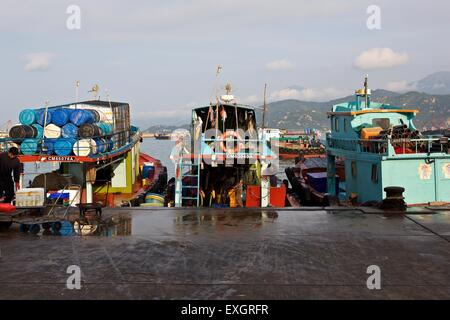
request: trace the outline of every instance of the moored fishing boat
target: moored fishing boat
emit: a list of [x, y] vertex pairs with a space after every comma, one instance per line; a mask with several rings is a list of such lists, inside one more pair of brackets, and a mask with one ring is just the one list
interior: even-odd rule
[[290, 131], [281, 132], [280, 136], [281, 137], [274, 142], [278, 144], [279, 156], [280, 160], [286, 160], [295, 159], [299, 157], [316, 157], [325, 154], [325, 149], [324, 145], [320, 142], [319, 137], [319, 131], [312, 129], [307, 129], [302, 132], [288, 132]]
[[[145, 201], [145, 193], [150, 192], [163, 192], [167, 179], [167, 171], [160, 161], [139, 151], [142, 139], [140, 130], [130, 124], [130, 107], [128, 103], [94, 100], [82, 102], [76, 102], [58, 106], [23, 110], [19, 116], [21, 124], [13, 127], [10, 131], [9, 137], [0, 140], [1, 148], [5, 150], [12, 146], [17, 146], [20, 150], [19, 161], [26, 165], [21, 181], [22, 188], [27, 187], [44, 189], [47, 194], [69, 194], [71, 206], [81, 203], [99, 203], [106, 207], [129, 206], [136, 206]], [[54, 170], [50, 172], [27, 172], [27, 167], [43, 167], [50, 163]]]
[[[334, 105], [328, 116], [331, 121], [331, 132], [327, 134], [326, 157], [322, 158], [319, 164], [306, 160], [299, 162], [295, 167], [286, 169], [286, 173], [295, 190], [306, 204], [329, 204], [332, 198], [350, 204], [380, 205], [382, 200], [391, 195], [392, 187], [396, 187], [394, 198], [410, 206], [445, 203], [450, 202], [450, 146], [446, 131], [435, 133], [422, 133], [417, 130], [413, 121], [419, 110], [412, 110], [370, 101], [371, 94], [366, 77], [363, 89], [356, 91], [355, 101]], [[399, 191], [405, 191], [402, 196]]]
[[[356, 91], [356, 97], [354, 101], [334, 105], [328, 116], [331, 121], [331, 131], [327, 136], [327, 147], [326, 175], [322, 169], [321, 181], [327, 180], [327, 186], [322, 195], [332, 198], [341, 196], [340, 199], [355, 204], [376, 204], [392, 194], [392, 187], [397, 187], [394, 198], [402, 201], [409, 206], [446, 203], [450, 202], [450, 149], [449, 138], [443, 134], [439, 136], [426, 135], [418, 131], [414, 125], [414, 119], [419, 111], [411, 109], [403, 109], [399, 107], [370, 101], [371, 93], [366, 78], [363, 89]], [[339, 163], [343, 163], [344, 172], [339, 173]], [[339, 176], [345, 178], [345, 185], [339, 182]], [[405, 195], [400, 195], [403, 190]]]
[[286, 185], [277, 186], [278, 165], [277, 146], [272, 143], [274, 139], [279, 137], [278, 130], [264, 129], [257, 127], [255, 108], [247, 105], [238, 104], [234, 96], [230, 94], [231, 86], [227, 84], [226, 89], [227, 93], [217, 98], [216, 102], [206, 106], [192, 109], [191, 131], [180, 136], [171, 157], [176, 167], [176, 176], [173, 185], [173, 192], [168, 192], [171, 197], [168, 201], [178, 207], [186, 206], [209, 207], [284, 207], [286, 202]]

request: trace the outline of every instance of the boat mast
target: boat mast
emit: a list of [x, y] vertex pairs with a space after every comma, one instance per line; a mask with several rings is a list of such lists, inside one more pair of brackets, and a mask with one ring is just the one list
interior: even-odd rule
[[366, 74], [364, 83], [364, 87], [365, 103], [365, 108], [368, 108], [369, 106], [369, 97], [368, 80], [368, 75]]
[[265, 84], [264, 89], [264, 101], [263, 114], [262, 125], [262, 129], [266, 128], [265, 127], [265, 121], [267, 109], [266, 94], [267, 96], [267, 84]]

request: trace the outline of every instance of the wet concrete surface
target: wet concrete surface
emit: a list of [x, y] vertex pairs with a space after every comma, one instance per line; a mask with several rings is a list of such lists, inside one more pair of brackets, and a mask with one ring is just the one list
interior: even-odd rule
[[[368, 214], [351, 210], [228, 210], [169, 209], [155, 210], [121, 209], [104, 211], [101, 225], [91, 222], [70, 236], [35, 235], [19, 233], [17, 224], [7, 232], [0, 233], [0, 299], [450, 299], [450, 211], [422, 213], [416, 212], [403, 216], [388, 216], [376, 213]], [[81, 290], [66, 289], [67, 268], [70, 264], [81, 267]], [[366, 272], [369, 265], [378, 265], [381, 269], [381, 290], [369, 290], [365, 284], [369, 276]]]

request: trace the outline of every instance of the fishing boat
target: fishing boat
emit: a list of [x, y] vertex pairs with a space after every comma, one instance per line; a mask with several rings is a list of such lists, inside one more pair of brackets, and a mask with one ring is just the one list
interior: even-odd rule
[[[327, 189], [327, 159], [325, 154], [320, 155], [312, 155], [300, 156], [294, 167], [287, 167], [285, 170], [286, 175], [292, 187], [293, 192], [296, 194], [300, 201], [301, 205], [308, 206], [328, 206], [332, 204]], [[345, 173], [343, 161], [338, 160], [336, 164], [337, 183], [336, 184], [337, 188], [336, 193], [340, 193], [342, 185], [345, 183]]]
[[420, 111], [413, 109], [404, 109], [400, 107], [371, 101], [371, 91], [368, 87], [368, 79], [366, 76], [363, 89], [357, 90], [354, 101], [334, 105], [328, 115], [331, 121], [331, 133], [327, 135], [327, 193], [332, 196], [337, 196], [338, 185], [337, 172], [337, 160], [343, 161], [345, 169], [345, 198], [359, 204], [380, 201], [386, 197], [388, 188], [394, 186], [404, 189], [403, 200], [408, 206], [450, 202], [450, 149], [449, 138], [444, 135], [436, 136], [423, 134], [417, 130], [414, 124], [414, 119]]
[[170, 132], [162, 131], [163, 132], [159, 132], [154, 134], [154, 138], [158, 140], [170, 140], [171, 138], [171, 134]]
[[317, 155], [321, 155], [325, 154], [325, 149], [324, 145], [320, 142], [319, 137], [319, 132], [314, 129], [306, 129], [301, 132], [291, 132], [287, 131], [281, 132], [280, 137], [277, 141], [279, 153], [279, 158], [282, 160], [288, 160], [295, 159], [299, 157], [317, 157]]
[[142, 140], [141, 131], [130, 123], [130, 107], [128, 103], [96, 100], [90, 100], [43, 108], [23, 110], [20, 114], [20, 124], [10, 129], [9, 137], [0, 139], [0, 146], [3, 151], [14, 145], [20, 149], [19, 159], [25, 169], [21, 177], [21, 195], [41, 190], [48, 196], [56, 193], [58, 199], [65, 193], [70, 204], [93, 203], [100, 204], [105, 207], [137, 206], [145, 202], [145, 197], [149, 192], [160, 193], [165, 190], [167, 179], [167, 171], [160, 161], [140, 151], [140, 147]]
[[276, 175], [278, 158], [275, 144], [272, 145], [273, 139], [280, 137], [276, 130], [258, 128], [256, 121], [256, 113], [254, 107], [237, 103], [235, 98], [231, 93], [231, 85], [226, 85], [226, 94], [219, 96], [216, 101], [207, 105], [192, 109], [191, 131], [178, 139], [171, 157], [175, 164], [176, 174], [172, 192], [167, 193], [172, 195], [170, 202], [177, 207], [191, 206], [204, 207], [284, 207], [286, 199], [286, 187], [277, 185]]

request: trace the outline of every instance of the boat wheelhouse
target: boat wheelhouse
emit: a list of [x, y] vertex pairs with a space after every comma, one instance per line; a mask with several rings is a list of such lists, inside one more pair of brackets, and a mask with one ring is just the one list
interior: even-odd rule
[[345, 190], [344, 194], [347, 199], [351, 197], [361, 203], [371, 201], [379, 201], [385, 198], [385, 188], [392, 186], [404, 187], [405, 202], [409, 205], [424, 204], [432, 202], [450, 202], [450, 155], [448, 138], [442, 137], [424, 136], [416, 128], [413, 121], [419, 111], [414, 109], [403, 109], [399, 107], [370, 101], [371, 92], [368, 86], [366, 77], [364, 88], [356, 91], [355, 101], [334, 105], [328, 116], [331, 121], [331, 132], [327, 136], [327, 160], [328, 194], [337, 196], [335, 185], [339, 183], [336, 178], [336, 158], [342, 159], [345, 163]]
[[229, 85], [227, 94], [220, 97], [216, 103], [193, 109], [192, 114], [191, 133], [184, 139], [180, 138], [177, 143], [172, 158], [176, 166], [175, 206], [180, 207], [184, 206], [253, 207], [284, 206], [286, 192], [277, 187], [275, 174], [277, 173], [277, 151], [272, 148], [271, 139], [279, 136], [278, 130], [262, 129], [257, 127], [255, 107], [236, 103], [234, 97], [229, 94]]

